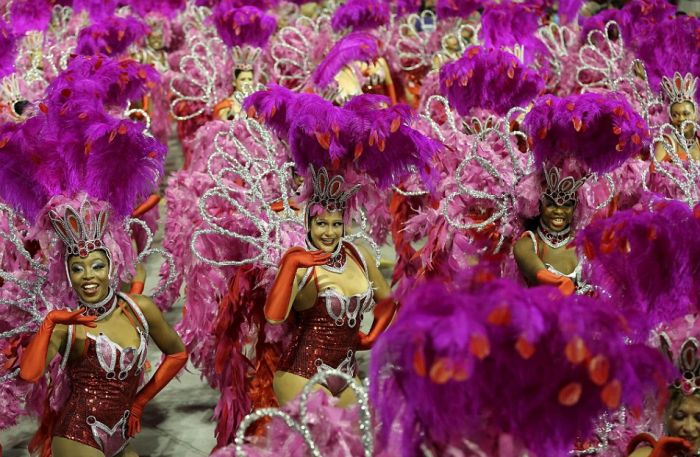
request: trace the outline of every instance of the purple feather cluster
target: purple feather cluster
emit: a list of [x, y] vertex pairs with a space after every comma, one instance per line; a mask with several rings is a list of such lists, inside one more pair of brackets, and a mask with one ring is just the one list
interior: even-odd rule
[[170, 19], [174, 18], [177, 14], [185, 8], [186, 4], [186, 0], [128, 0], [129, 7], [137, 14], [142, 17], [144, 17], [150, 13], [158, 13]]
[[526, 105], [544, 90], [544, 82], [538, 73], [524, 65], [516, 56], [504, 51], [474, 46], [467, 49], [464, 55], [458, 60], [443, 66], [440, 72], [440, 83], [441, 91], [449, 100], [452, 106], [463, 116], [469, 115], [471, 110], [478, 108], [485, 109], [503, 116], [513, 107]]
[[636, 112], [625, 98], [616, 93], [601, 94], [588, 93], [577, 95], [571, 95], [563, 98], [547, 95], [538, 98], [523, 122], [523, 129], [527, 134], [537, 163], [540, 167], [543, 163], [556, 164], [562, 163], [567, 158], [573, 158], [593, 172], [604, 173], [619, 167], [628, 159], [642, 153], [649, 144], [650, 136], [648, 126], [642, 117]]
[[368, 95], [357, 96], [343, 107], [337, 107], [315, 94], [298, 94], [278, 86], [271, 86], [268, 90], [255, 93], [246, 99], [243, 107], [252, 115], [257, 115], [278, 135], [289, 143], [292, 157], [301, 171], [306, 171], [309, 165], [337, 169], [341, 167], [356, 167], [369, 175], [383, 189], [410, 174], [414, 166], [427, 180], [431, 172], [431, 160], [441, 145], [408, 126], [413, 117], [407, 105], [391, 105], [387, 97]]
[[52, 2], [48, 0], [13, 0], [10, 4], [10, 19], [13, 29], [16, 34], [20, 35], [33, 30], [45, 31], [51, 18], [52, 6]]
[[0, 20], [0, 77], [3, 77], [14, 72], [14, 65], [17, 53], [17, 38], [9, 24], [2, 20]]
[[120, 2], [120, 0], [73, 0], [72, 5], [75, 12], [87, 11], [92, 21], [100, 21], [112, 16]]
[[[578, 438], [588, 436], [598, 415], [623, 405], [640, 405], [644, 395], [654, 388], [655, 373], [670, 374], [671, 368], [659, 352], [643, 345], [625, 345], [624, 318], [606, 303], [587, 297], [564, 297], [555, 290], [542, 288], [526, 289], [514, 282], [503, 280], [485, 283], [476, 276], [447, 285], [437, 281], [415, 285], [406, 298], [395, 321], [374, 346], [370, 369], [371, 383], [370, 394], [381, 424], [380, 440], [383, 445], [400, 440], [404, 456], [418, 455], [421, 445], [426, 445], [440, 456], [450, 444], [460, 445], [466, 439], [476, 444], [488, 455], [519, 455], [524, 452], [541, 457], [565, 457]], [[498, 443], [507, 435], [519, 452], [504, 454]]]
[[50, 199], [58, 194], [70, 196], [82, 192], [109, 203], [115, 217], [122, 218], [129, 215], [138, 201], [150, 193], [162, 173], [166, 147], [144, 132], [143, 124], [113, 117], [107, 110], [113, 107], [123, 108], [128, 100], [143, 95], [158, 76], [151, 67], [128, 60], [111, 59], [104, 56], [77, 56], [62, 73], [57, 76], [48, 87], [38, 115], [22, 123], [3, 125], [0, 131], [0, 183], [0, 196], [7, 202], [20, 209], [27, 218], [33, 220]]
[[[700, 21], [698, 17], [680, 16], [673, 19], [659, 23], [652, 27], [642, 36], [637, 36], [634, 44], [636, 56], [644, 62], [650, 85], [655, 90], [659, 90], [662, 76], [671, 77], [676, 71], [685, 74], [689, 72], [696, 76], [700, 76]], [[695, 95], [700, 97], [700, 91]], [[673, 33], [668, 32], [673, 29]]]
[[264, 48], [270, 37], [276, 30], [276, 19], [272, 16], [267, 14], [262, 10], [254, 6], [231, 7], [231, 2], [223, 2], [214, 7], [212, 18], [215, 26], [219, 35], [226, 45], [230, 47], [247, 45], [255, 47]]
[[420, 11], [421, 7], [421, 0], [396, 0], [396, 9], [399, 16], [416, 13]]
[[436, 10], [437, 16], [441, 19], [455, 17], [466, 18], [476, 11], [486, 3], [485, 1], [473, 0], [437, 0]]
[[339, 40], [335, 44], [315, 69], [313, 75], [313, 81], [316, 86], [322, 89], [326, 88], [334, 81], [334, 77], [340, 72], [343, 67], [355, 61], [366, 62], [374, 61], [379, 55], [378, 43], [376, 38], [370, 34], [365, 32], [354, 32]]
[[592, 283], [600, 287], [615, 305], [626, 315], [628, 322], [640, 341], [646, 340], [649, 331], [662, 322], [669, 322], [679, 317], [698, 312], [700, 297], [700, 251], [697, 240], [700, 235], [700, 206], [694, 212], [685, 204], [678, 201], [659, 201], [651, 204], [652, 210], [629, 210], [619, 212], [609, 218], [590, 224], [577, 239], [577, 244], [587, 257], [587, 276]]
[[134, 17], [121, 17], [111, 16], [98, 21], [80, 31], [78, 37], [76, 48], [76, 54], [87, 55], [103, 54], [112, 57], [121, 55], [127, 52], [129, 46], [137, 40], [145, 36], [149, 30], [145, 24]]
[[389, 23], [390, 19], [390, 13], [389, 6], [386, 1], [378, 0], [348, 0], [346, 3], [337, 8], [332, 18], [332, 26], [334, 31], [339, 32], [346, 30], [360, 31], [365, 30], [372, 30]]
[[490, 4], [485, 10], [481, 18], [481, 27], [479, 36], [485, 46], [497, 49], [505, 48], [509, 49], [518, 44], [524, 48], [524, 62], [529, 65], [536, 61], [539, 56], [549, 56], [547, 48], [537, 35], [537, 31], [540, 26], [540, 19], [542, 12], [538, 5], [509, 1]]
[[579, 21], [580, 29], [580, 41], [585, 43], [590, 32], [594, 30], [605, 30], [606, 24], [610, 21], [614, 21], [617, 23], [621, 30], [625, 30], [628, 26], [630, 20], [629, 15], [626, 11], [614, 8], [606, 9], [593, 16], [587, 17], [581, 17]]

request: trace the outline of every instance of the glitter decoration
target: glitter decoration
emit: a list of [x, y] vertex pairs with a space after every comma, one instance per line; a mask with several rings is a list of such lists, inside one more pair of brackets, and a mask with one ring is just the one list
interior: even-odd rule
[[162, 293], [167, 290], [169, 286], [173, 283], [176, 277], [176, 270], [174, 258], [171, 253], [164, 249], [152, 247], [153, 239], [153, 234], [146, 222], [140, 219], [130, 218], [125, 220], [125, 229], [131, 237], [133, 232], [131, 226], [136, 224], [143, 230], [146, 235], [146, 241], [143, 249], [136, 258], [133, 266], [144, 262], [146, 258], [152, 255], [160, 255], [168, 265], [168, 273], [165, 281], [161, 280], [156, 290], [152, 292], [151, 297], [157, 297]]
[[308, 401], [311, 393], [316, 385], [324, 383], [331, 377], [341, 377], [355, 393], [360, 412], [359, 427], [363, 443], [365, 457], [372, 457], [374, 448], [374, 439], [371, 414], [368, 400], [367, 385], [360, 385], [356, 383], [354, 378], [343, 372], [335, 369], [327, 369], [313, 376], [304, 387], [300, 395], [300, 418], [299, 423], [287, 413], [277, 408], [265, 408], [254, 411], [245, 417], [236, 433], [235, 444], [236, 456], [243, 457], [247, 455], [243, 447], [247, 430], [252, 423], [264, 417], [276, 417], [282, 419], [292, 431], [301, 435], [307, 445], [310, 455], [314, 457], [322, 457], [319, 448], [315, 443], [308, 427]]

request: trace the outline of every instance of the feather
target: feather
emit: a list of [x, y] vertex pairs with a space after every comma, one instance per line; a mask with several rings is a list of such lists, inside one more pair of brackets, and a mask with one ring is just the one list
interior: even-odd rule
[[339, 32], [345, 30], [359, 31], [375, 29], [388, 24], [390, 20], [390, 14], [389, 7], [384, 1], [376, 0], [349, 0], [345, 3], [337, 8], [332, 18], [332, 26], [334, 31]]
[[621, 95], [613, 93], [603, 95], [590, 93], [561, 98], [547, 95], [537, 99], [523, 121], [523, 129], [528, 135], [536, 161], [540, 166], [544, 163], [557, 164], [568, 158], [573, 158], [593, 172], [604, 173], [619, 167], [628, 159], [642, 153], [649, 144], [650, 136], [648, 126], [644, 120]]
[[343, 67], [355, 61], [368, 62], [375, 60], [379, 55], [377, 40], [373, 36], [368, 33], [362, 32], [353, 32], [337, 42], [315, 69], [313, 75], [313, 81], [316, 86], [322, 89], [326, 88], [333, 82], [336, 75], [341, 71]]
[[8, 75], [14, 72], [14, 66], [17, 53], [17, 39], [9, 24], [4, 21], [0, 20], [0, 78]]
[[270, 37], [276, 31], [276, 20], [273, 16], [265, 14], [262, 10], [253, 6], [244, 6], [231, 8], [230, 2], [222, 2], [214, 8], [212, 17], [215, 26], [219, 35], [226, 45], [230, 47], [247, 45], [264, 49]]
[[48, 27], [52, 11], [52, 3], [48, 0], [13, 0], [10, 5], [9, 15], [13, 30], [17, 35], [22, 35], [29, 31], [37, 30], [40, 31], [45, 31]]
[[459, 60], [444, 65], [440, 72], [440, 83], [441, 91], [462, 116], [470, 115], [472, 110], [479, 107], [503, 116], [513, 107], [526, 105], [544, 90], [544, 82], [538, 73], [522, 64], [517, 57], [507, 52], [474, 46], [469, 48]]
[[84, 55], [103, 54], [109, 56], [118, 56], [127, 52], [130, 45], [148, 33], [148, 28], [144, 23], [133, 17], [119, 17], [113, 16], [102, 19], [83, 29], [79, 32], [76, 48], [76, 53]]
[[439, 18], [442, 19], [454, 17], [466, 18], [481, 7], [485, 5], [486, 1], [472, 0], [437, 0], [436, 11]]

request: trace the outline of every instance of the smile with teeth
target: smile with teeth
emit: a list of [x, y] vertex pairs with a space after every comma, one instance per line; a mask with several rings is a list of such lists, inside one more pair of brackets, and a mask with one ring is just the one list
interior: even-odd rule
[[99, 285], [97, 284], [86, 284], [82, 286], [82, 289], [87, 292], [94, 292], [98, 289]]

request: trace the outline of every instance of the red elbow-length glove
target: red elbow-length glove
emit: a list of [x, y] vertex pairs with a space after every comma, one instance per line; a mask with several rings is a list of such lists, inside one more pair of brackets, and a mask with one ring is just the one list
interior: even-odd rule
[[374, 319], [370, 331], [366, 334], [358, 331], [360, 339], [359, 349], [364, 350], [372, 349], [371, 348], [376, 340], [392, 321], [398, 309], [398, 304], [390, 297], [379, 302], [374, 309]]
[[172, 380], [186, 363], [188, 358], [187, 351], [167, 355], [156, 371], [151, 379], [137, 395], [131, 407], [128, 422], [128, 436], [132, 437], [137, 433], [141, 431], [141, 415], [146, 404]]
[[86, 308], [80, 308], [74, 311], [64, 310], [55, 310], [48, 313], [37, 332], [33, 337], [26, 349], [22, 353], [20, 361], [20, 378], [29, 382], [36, 382], [41, 378], [44, 373], [46, 364], [46, 358], [51, 337], [56, 324], [73, 325], [71, 324], [84, 325], [90, 327], [96, 327], [95, 320], [97, 316], [86, 316], [82, 315]]
[[575, 292], [576, 288], [572, 280], [565, 276], [555, 274], [545, 269], [537, 271], [536, 277], [538, 284], [551, 285], [557, 287], [563, 295], [568, 296], [572, 295]]
[[271, 321], [283, 321], [287, 315], [296, 273], [299, 268], [307, 268], [324, 264], [330, 259], [331, 254], [320, 251], [307, 251], [300, 247], [293, 247], [284, 254], [280, 262], [279, 270], [266, 301], [264, 309], [265, 318]]
[[691, 452], [692, 446], [689, 442], [682, 438], [665, 436], [657, 440], [651, 435], [647, 433], [643, 433], [634, 437], [629, 444], [627, 448], [627, 455], [632, 454], [637, 447], [642, 443], [649, 443], [652, 447], [652, 451], [649, 457], [673, 457], [677, 455], [685, 455]]

